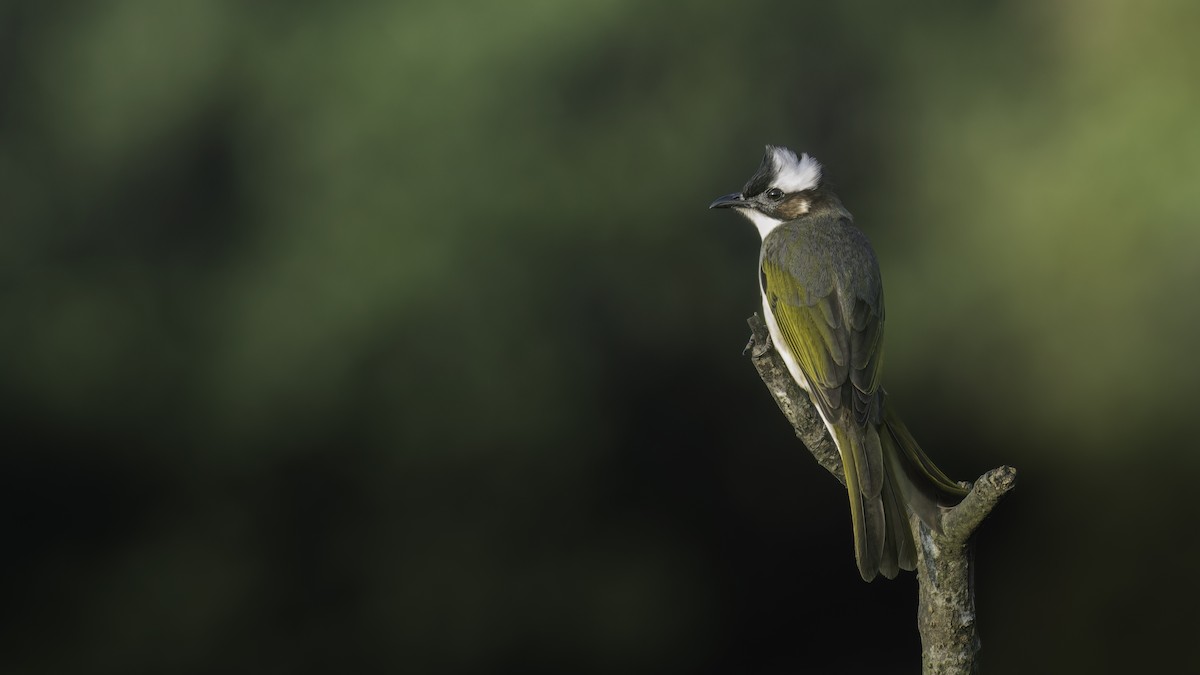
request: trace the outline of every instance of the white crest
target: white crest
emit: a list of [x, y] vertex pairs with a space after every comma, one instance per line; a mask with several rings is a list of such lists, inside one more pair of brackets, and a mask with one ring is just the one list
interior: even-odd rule
[[814, 188], [820, 183], [821, 175], [821, 165], [813, 158], [807, 154], [803, 154], [798, 158], [792, 150], [781, 146], [768, 146], [776, 176], [772, 185], [788, 193], [792, 193]]

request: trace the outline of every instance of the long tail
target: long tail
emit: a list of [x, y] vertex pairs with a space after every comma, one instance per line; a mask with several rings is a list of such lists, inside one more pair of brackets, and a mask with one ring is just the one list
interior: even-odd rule
[[885, 400], [883, 425], [889, 433], [880, 436], [886, 436], [891, 446], [891, 452], [885, 451], [885, 457], [895, 458], [890, 464], [892, 483], [898, 487], [903, 499], [912, 511], [917, 514], [926, 525], [937, 532], [941, 532], [940, 508], [956, 505], [969, 491], [951, 479], [934, 464], [924, 452], [897, 414], [887, 405]]
[[878, 573], [893, 579], [901, 569], [915, 569], [916, 551], [909, 525], [909, 509], [931, 528], [940, 532], [940, 507], [954, 505], [966, 494], [966, 490], [950, 479], [927, 457], [898, 416], [886, 406], [886, 398], [882, 423], [838, 425], [837, 441], [841, 452], [849, 495], [854, 532], [856, 558], [863, 580], [871, 581]]

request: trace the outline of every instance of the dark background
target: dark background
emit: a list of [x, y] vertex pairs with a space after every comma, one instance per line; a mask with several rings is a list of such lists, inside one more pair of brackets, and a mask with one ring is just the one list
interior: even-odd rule
[[914, 578], [863, 584], [855, 571], [845, 494], [796, 441], [741, 351], [757, 301], [754, 228], [706, 204], [743, 184], [769, 141], [815, 154], [879, 252], [889, 297], [886, 385], [925, 448], [952, 476], [968, 479], [1004, 462], [1021, 469], [1020, 485], [979, 533], [977, 580], [986, 672], [1184, 672], [1197, 668], [1195, 389], [1200, 237], [1200, 4], [1183, 2], [683, 3], [632, 0], [321, 3], [148, 0], [106, 3], [0, 2], [0, 392], [3, 570], [0, 670], [6, 673], [395, 672], [426, 673], [918, 673]]

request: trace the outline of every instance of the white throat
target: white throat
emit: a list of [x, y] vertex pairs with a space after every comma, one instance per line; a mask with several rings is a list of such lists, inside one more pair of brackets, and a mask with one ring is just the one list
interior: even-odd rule
[[768, 234], [784, 222], [766, 215], [756, 209], [750, 208], [739, 208], [738, 211], [755, 225], [759, 232], [764, 241]]

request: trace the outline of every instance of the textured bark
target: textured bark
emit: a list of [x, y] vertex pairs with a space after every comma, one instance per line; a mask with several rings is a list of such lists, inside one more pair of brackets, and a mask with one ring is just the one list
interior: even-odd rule
[[[959, 504], [943, 513], [941, 534], [930, 529], [914, 515], [910, 515], [910, 525], [918, 550], [917, 573], [919, 588], [918, 628], [921, 634], [923, 671], [925, 675], [954, 675], [976, 673], [980, 642], [976, 628], [976, 615], [974, 599], [972, 534], [1002, 497], [1016, 484], [1016, 469], [1004, 465], [985, 474], [973, 484], [969, 493]], [[771, 346], [768, 330], [762, 319], [755, 313], [748, 321], [753, 334], [747, 348], [759, 374], [797, 435], [819, 463], [844, 485], [845, 479], [837, 449], [807, 395], [793, 380], [782, 359]]]

